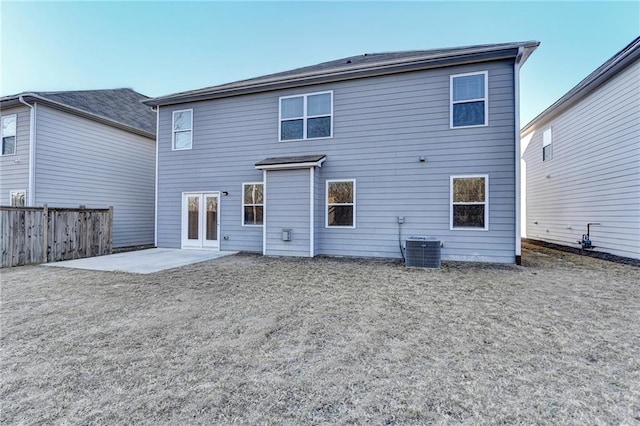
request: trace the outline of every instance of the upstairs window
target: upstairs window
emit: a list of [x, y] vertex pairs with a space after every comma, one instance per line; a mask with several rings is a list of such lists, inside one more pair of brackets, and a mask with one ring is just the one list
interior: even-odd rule
[[450, 116], [450, 127], [454, 128], [484, 126], [488, 125], [488, 101], [487, 97], [488, 89], [488, 71], [483, 72], [453, 75], [450, 78], [450, 91], [451, 95]]
[[16, 150], [16, 125], [17, 115], [14, 114], [2, 117], [2, 122], [1, 139], [2, 137], [1, 155], [11, 155], [15, 154]]
[[293, 140], [298, 140], [322, 138], [328, 138], [332, 136], [332, 99], [333, 91], [283, 97], [280, 98], [279, 141]]
[[488, 175], [481, 175], [479, 176], [451, 176], [451, 206], [450, 229], [465, 229], [488, 230]]
[[259, 225], [263, 225], [264, 203], [264, 187], [263, 183], [245, 183], [243, 186], [243, 226]]
[[327, 180], [327, 208], [326, 227], [345, 227], [355, 228], [355, 180]]
[[172, 128], [172, 150], [186, 150], [192, 148], [192, 138], [193, 116], [193, 110], [187, 110], [173, 111]]
[[543, 138], [542, 151], [543, 161], [547, 161], [551, 159], [552, 157], [552, 129], [550, 128], [543, 132]]

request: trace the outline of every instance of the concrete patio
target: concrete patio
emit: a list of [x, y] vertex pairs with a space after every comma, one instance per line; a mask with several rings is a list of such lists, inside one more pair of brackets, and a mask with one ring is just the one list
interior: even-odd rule
[[148, 274], [210, 260], [237, 253], [232, 251], [190, 250], [159, 248], [147, 249], [89, 258], [63, 261], [45, 264], [46, 266], [70, 268], [105, 271], [115, 271], [144, 274]]

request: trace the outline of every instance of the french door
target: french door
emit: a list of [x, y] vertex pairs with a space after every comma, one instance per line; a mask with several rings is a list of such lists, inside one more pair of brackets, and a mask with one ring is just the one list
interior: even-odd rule
[[219, 201], [220, 197], [219, 192], [189, 192], [182, 195], [182, 248], [219, 249], [219, 236], [220, 232], [219, 215]]

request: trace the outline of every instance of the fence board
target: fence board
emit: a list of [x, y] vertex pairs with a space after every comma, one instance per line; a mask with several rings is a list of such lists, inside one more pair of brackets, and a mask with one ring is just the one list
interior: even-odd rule
[[14, 207], [0, 206], [0, 253], [1, 267], [6, 267], [82, 258], [110, 254], [112, 250], [112, 236], [113, 208], [103, 209], [65, 208], [45, 207]]

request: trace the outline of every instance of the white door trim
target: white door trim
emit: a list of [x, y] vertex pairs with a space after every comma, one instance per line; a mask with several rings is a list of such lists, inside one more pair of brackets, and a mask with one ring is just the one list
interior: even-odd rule
[[[189, 191], [181, 193], [181, 249], [195, 249], [220, 250], [220, 235], [221, 199], [219, 191]], [[206, 227], [206, 198], [214, 195], [217, 199], [217, 218], [216, 240], [206, 240], [204, 235]], [[187, 238], [188, 228], [188, 205], [187, 200], [189, 196], [199, 196], [198, 227], [198, 238], [195, 240], [190, 240]]]

